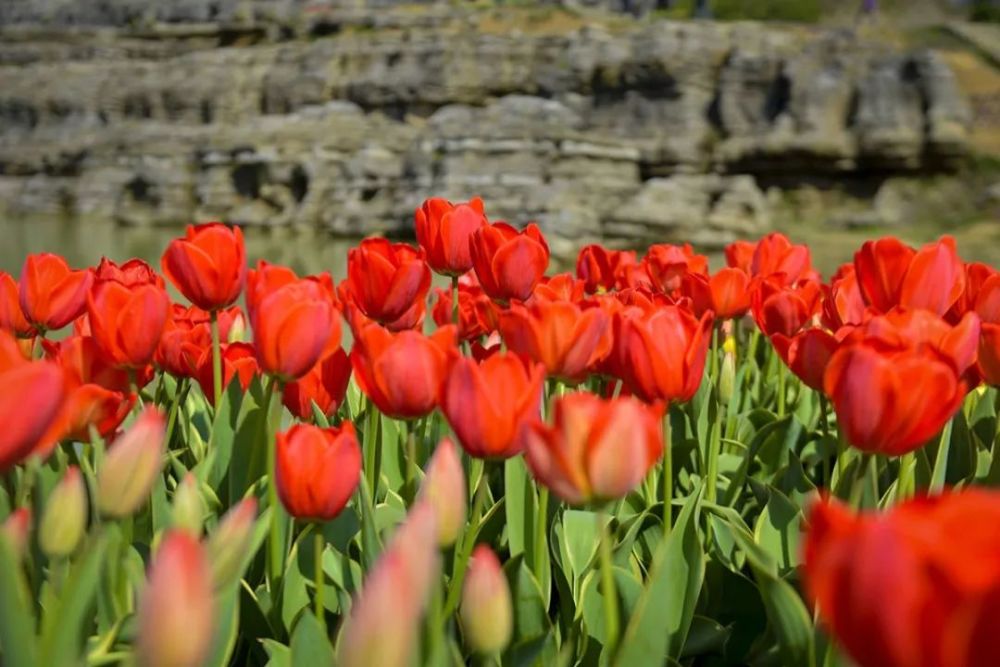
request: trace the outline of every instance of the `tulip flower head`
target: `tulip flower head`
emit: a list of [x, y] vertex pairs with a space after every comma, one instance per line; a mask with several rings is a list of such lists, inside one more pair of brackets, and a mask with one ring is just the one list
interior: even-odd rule
[[19, 286], [17, 280], [10, 274], [0, 271], [0, 330], [4, 330], [20, 338], [29, 338], [35, 335], [35, 328], [27, 319], [22, 310], [19, 300]]
[[348, 278], [342, 285], [341, 292], [367, 317], [394, 331], [415, 328], [422, 319], [426, 297], [431, 281], [431, 272], [423, 256], [423, 251], [403, 243], [392, 243], [382, 238], [368, 238], [348, 252]]
[[291, 516], [305, 520], [331, 520], [339, 514], [354, 492], [360, 479], [361, 455], [353, 424], [346, 421], [340, 428], [322, 428], [305, 424], [297, 424], [286, 431], [277, 434], [276, 451], [276, 481], [279, 498]]
[[473, 552], [463, 584], [460, 613], [464, 635], [469, 646], [474, 650], [484, 655], [497, 654], [508, 646], [513, 630], [513, 606], [510, 588], [497, 556], [488, 546], [481, 544]]
[[444, 199], [434, 198], [427, 199], [415, 213], [415, 226], [417, 241], [426, 254], [427, 261], [433, 271], [442, 275], [459, 276], [472, 269], [473, 264], [470, 252], [470, 239], [475, 231], [488, 224], [482, 199], [476, 197], [465, 203], [454, 204]]
[[237, 300], [246, 282], [247, 266], [243, 235], [239, 227], [232, 227], [219, 223], [188, 226], [184, 237], [173, 240], [161, 258], [161, 267], [168, 280], [194, 305], [206, 311], [216, 311], [231, 305]]
[[133, 515], [149, 498], [153, 486], [163, 467], [165, 426], [164, 416], [155, 408], [147, 407], [139, 416], [131, 427], [110, 446], [98, 473], [97, 488], [97, 504], [102, 514], [114, 518], [121, 518]]
[[76, 549], [83, 537], [86, 528], [88, 512], [87, 492], [79, 469], [75, 466], [70, 466], [47, 500], [43, 511], [39, 528], [39, 544], [43, 552], [50, 558], [59, 558], [69, 556]]
[[426, 470], [426, 475], [421, 486], [420, 494], [434, 509], [437, 517], [438, 539], [440, 547], [447, 547], [454, 544], [465, 525], [467, 504], [466, 480], [457, 448], [450, 439], [445, 438], [438, 444]]
[[56, 330], [66, 326], [83, 313], [86, 307], [86, 301], [93, 279], [93, 272], [88, 269], [72, 270], [61, 256], [49, 253], [39, 253], [26, 258], [19, 281], [19, 301], [24, 317], [39, 331]]
[[547, 269], [550, 255], [548, 245], [536, 224], [530, 224], [521, 232], [504, 222], [498, 222], [480, 228], [471, 236], [470, 245], [473, 266], [479, 281], [486, 294], [496, 301], [507, 302], [512, 299], [527, 300]]

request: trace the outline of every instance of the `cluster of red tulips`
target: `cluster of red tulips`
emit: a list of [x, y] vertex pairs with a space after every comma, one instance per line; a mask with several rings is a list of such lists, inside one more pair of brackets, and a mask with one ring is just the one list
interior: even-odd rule
[[[409, 487], [408, 516], [371, 568], [343, 627], [337, 653], [342, 665], [409, 664], [419, 642], [419, 622], [432, 610], [442, 566], [439, 549], [455, 545], [460, 555], [447, 592], [462, 593], [461, 628], [473, 650], [499, 655], [513, 632], [510, 594], [495, 550], [482, 544], [469, 560], [491, 491], [489, 463], [521, 456], [538, 486], [535, 548], [548, 548], [548, 490], [570, 507], [596, 508], [601, 516], [637, 494], [661, 516], [661, 540], [669, 539], [682, 491], [696, 489], [710, 509], [735, 494], [738, 474], [721, 464], [738, 436], [725, 415], [757, 408], [789, 420], [810, 393], [819, 403], [816, 429], [843, 446], [819, 452], [811, 475], [821, 492], [806, 515], [802, 569], [806, 596], [842, 648], [860, 665], [936, 666], [991, 665], [1000, 661], [991, 630], [1000, 626], [1000, 493], [920, 488], [915, 452], [936, 439], [982, 385], [1000, 386], [1000, 274], [987, 265], [962, 262], [950, 237], [914, 249], [891, 237], [868, 242], [825, 283], [812, 266], [809, 249], [777, 234], [727, 247], [726, 266], [715, 272], [690, 246], [654, 245], [643, 255], [591, 244], [580, 251], [574, 273], [547, 274], [551, 255], [541, 230], [488, 221], [481, 199], [458, 204], [429, 198], [415, 214], [417, 246], [369, 237], [348, 252], [347, 277], [337, 285], [328, 273], [303, 277], [262, 260], [249, 270], [241, 230], [217, 223], [190, 227], [164, 251], [158, 271], [140, 259], [74, 270], [57, 254], [29, 255], [18, 278], [0, 271], [0, 462], [14, 499], [29, 470], [65, 450], [70, 464], [51, 497], [62, 519], [38, 518], [42, 551], [65, 556], [77, 549], [87, 520], [88, 493], [103, 517], [132, 517], [166, 475], [178, 515], [200, 494], [189, 475], [172, 480], [169, 453], [192, 447], [183, 409], [197, 387], [219, 420], [229, 393], [259, 394], [266, 453], [236, 452], [233, 457], [263, 457], [263, 484], [250, 480], [212, 539], [202, 540], [200, 518], [161, 535], [141, 603], [136, 654], [144, 664], [204, 664], [212, 638], [171, 645], [192, 623], [212, 625], [213, 574], [235, 542], [245, 548], [259, 497], [270, 508], [267, 571], [278, 580], [288, 556], [283, 514], [315, 527], [336, 519], [351, 502], [370, 507], [393, 496], [384, 478], [385, 417], [399, 424]], [[697, 417], [683, 405], [710, 401], [708, 441], [674, 467], [687, 434], [675, 427]], [[889, 501], [875, 493], [880, 511], [860, 513], [869, 463], [878, 459], [895, 475]], [[622, 656], [630, 636], [619, 637], [617, 604], [605, 607], [604, 645]], [[33, 523], [25, 506], [11, 509], [3, 533], [23, 545]], [[751, 406], [746, 365], [771, 358], [782, 361], [760, 377]], [[609, 600], [617, 584], [601, 546], [602, 594]], [[322, 581], [316, 580], [316, 618], [326, 628]], [[368, 401], [364, 414], [345, 399], [354, 385]], [[83, 447], [110, 442], [97, 467]], [[351, 328], [351, 350], [342, 348], [342, 320]], [[435, 273], [450, 280], [450, 288], [431, 288]], [[447, 616], [458, 604], [450, 598], [434, 614]], [[168, 283], [191, 304], [172, 302]], [[943, 438], [937, 456], [950, 456]]]

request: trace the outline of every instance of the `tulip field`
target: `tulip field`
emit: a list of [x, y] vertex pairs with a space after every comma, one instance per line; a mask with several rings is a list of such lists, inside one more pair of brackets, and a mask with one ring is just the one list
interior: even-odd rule
[[809, 248], [776, 233], [727, 246], [725, 266], [714, 268], [689, 246], [658, 244], [638, 252], [589, 245], [581, 249], [573, 272], [554, 273], [542, 231], [489, 220], [481, 199], [456, 204], [434, 197], [415, 211], [416, 245], [369, 237], [348, 251], [347, 276], [300, 276], [282, 265], [248, 262], [241, 229], [220, 223], [193, 225], [164, 249], [158, 266], [120, 257], [76, 268], [54, 253], [28, 255], [18, 276], [0, 272], [0, 665], [14, 667], [125, 665], [183, 667], [238, 665], [384, 667], [472, 665], [990, 667], [1000, 665], [1000, 514], [1000, 275], [990, 265], [963, 262], [949, 236], [915, 249], [892, 237], [868, 241], [826, 280], [813, 268]]

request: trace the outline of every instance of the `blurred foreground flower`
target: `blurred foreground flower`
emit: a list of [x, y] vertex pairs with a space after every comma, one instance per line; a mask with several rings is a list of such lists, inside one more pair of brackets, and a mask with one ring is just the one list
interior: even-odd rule
[[473, 553], [463, 584], [460, 611], [463, 631], [467, 644], [475, 651], [485, 655], [496, 654], [503, 650], [509, 642], [513, 631], [513, 612], [510, 588], [497, 556], [486, 544], [480, 544]]
[[111, 444], [98, 473], [98, 507], [103, 514], [115, 518], [122, 518], [133, 515], [148, 499], [154, 484], [163, 467], [165, 426], [164, 416], [155, 408], [147, 407], [126, 432]]

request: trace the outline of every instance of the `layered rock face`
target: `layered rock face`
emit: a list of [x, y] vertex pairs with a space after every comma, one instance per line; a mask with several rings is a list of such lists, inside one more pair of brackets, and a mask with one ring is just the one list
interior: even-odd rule
[[744, 24], [583, 19], [571, 14], [560, 28], [511, 30], [506, 17], [438, 2], [397, 8], [392, 0], [360, 0], [332, 5], [284, 1], [165, 2], [150, 10], [139, 0], [42, 3], [11, 0], [0, 5], [0, 214], [111, 218], [127, 224], [173, 224], [216, 217], [248, 225], [317, 225], [344, 235], [410, 233], [414, 209], [425, 196], [485, 197], [490, 217], [538, 221], [561, 253], [598, 239], [621, 245], [685, 239], [710, 247], [767, 229], [769, 216], [762, 185], [865, 174], [902, 174], [944, 169], [966, 153], [968, 111], [948, 67], [932, 52], [903, 53], [841, 32]]

